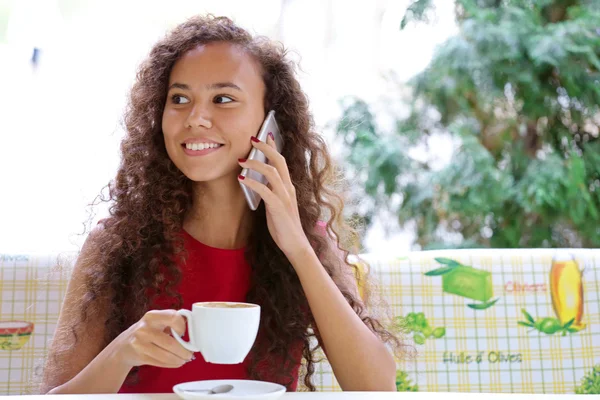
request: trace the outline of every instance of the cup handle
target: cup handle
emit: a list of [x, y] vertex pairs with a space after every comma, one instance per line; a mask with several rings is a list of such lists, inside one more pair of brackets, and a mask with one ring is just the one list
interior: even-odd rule
[[180, 309], [176, 313], [183, 316], [187, 323], [187, 327], [189, 334], [190, 342], [185, 341], [171, 328], [170, 328], [172, 336], [180, 343], [183, 347], [192, 352], [198, 352], [200, 351], [193, 342], [194, 335], [192, 319], [192, 311], [185, 309]]

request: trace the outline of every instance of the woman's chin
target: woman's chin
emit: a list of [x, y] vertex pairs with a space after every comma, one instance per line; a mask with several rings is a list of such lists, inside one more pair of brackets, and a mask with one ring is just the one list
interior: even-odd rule
[[187, 178], [194, 182], [199, 184], [204, 183], [208, 183], [222, 181], [237, 181], [237, 174], [233, 174], [231, 173], [227, 174], [219, 173], [214, 173], [218, 171], [210, 171], [210, 173], [205, 172], [201, 173], [196, 172], [194, 173], [188, 173], [184, 172]]

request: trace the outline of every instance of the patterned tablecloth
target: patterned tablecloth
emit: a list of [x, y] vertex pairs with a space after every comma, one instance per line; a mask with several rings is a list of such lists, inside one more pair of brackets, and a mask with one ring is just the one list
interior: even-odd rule
[[[379, 283], [379, 291], [392, 308], [395, 325], [404, 331], [405, 340], [417, 352], [412, 360], [398, 360], [397, 386], [399, 391], [536, 393], [600, 393], [600, 250], [572, 249], [559, 250], [545, 249], [511, 249], [507, 250], [463, 250], [409, 253], [402, 257], [367, 254], [362, 257], [370, 263], [371, 272]], [[48, 342], [52, 338], [68, 280], [68, 266], [72, 264], [73, 254], [23, 255], [0, 253], [0, 395], [29, 393], [32, 385], [39, 377]], [[319, 391], [340, 390], [326, 360], [317, 365], [314, 381]], [[67, 269], [57, 269], [58, 264]]]

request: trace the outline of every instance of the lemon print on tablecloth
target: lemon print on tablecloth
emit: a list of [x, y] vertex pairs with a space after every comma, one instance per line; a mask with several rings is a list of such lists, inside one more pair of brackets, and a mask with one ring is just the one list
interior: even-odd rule
[[531, 328], [547, 335], [552, 335], [556, 333], [562, 333], [563, 337], [569, 333], [575, 333], [585, 328], [585, 324], [581, 323], [584, 313], [584, 297], [582, 273], [577, 262], [572, 256], [563, 254], [558, 254], [553, 258], [550, 273], [550, 286], [552, 305], [556, 317], [533, 318], [524, 308], [522, 312], [525, 317], [525, 321], [518, 321], [519, 325]]
[[553, 259], [550, 274], [550, 288], [553, 308], [556, 316], [562, 325], [566, 324], [573, 319], [573, 323], [569, 326], [577, 331], [585, 328], [585, 324], [581, 322], [584, 310], [584, 298], [582, 272], [579, 268], [577, 261], [570, 255], [559, 254]]

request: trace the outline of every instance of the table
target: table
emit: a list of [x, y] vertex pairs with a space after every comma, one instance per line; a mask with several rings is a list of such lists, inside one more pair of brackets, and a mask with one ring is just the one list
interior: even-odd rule
[[[279, 399], [288, 400], [371, 400], [375, 399], [390, 400], [394, 399], [401, 400], [423, 400], [427, 399], [444, 400], [482, 400], [482, 396], [486, 400], [582, 400], [581, 395], [567, 394], [563, 395], [555, 394], [525, 394], [481, 393], [413, 392], [332, 392], [321, 392], [317, 393], [286, 393]], [[111, 399], [126, 400], [180, 400], [176, 394], [108, 394], [104, 395], [50, 395], [53, 400], [107, 400]], [[48, 396], [35, 395], [37, 396], [0, 396], [0, 398], [8, 400], [49, 400]]]

